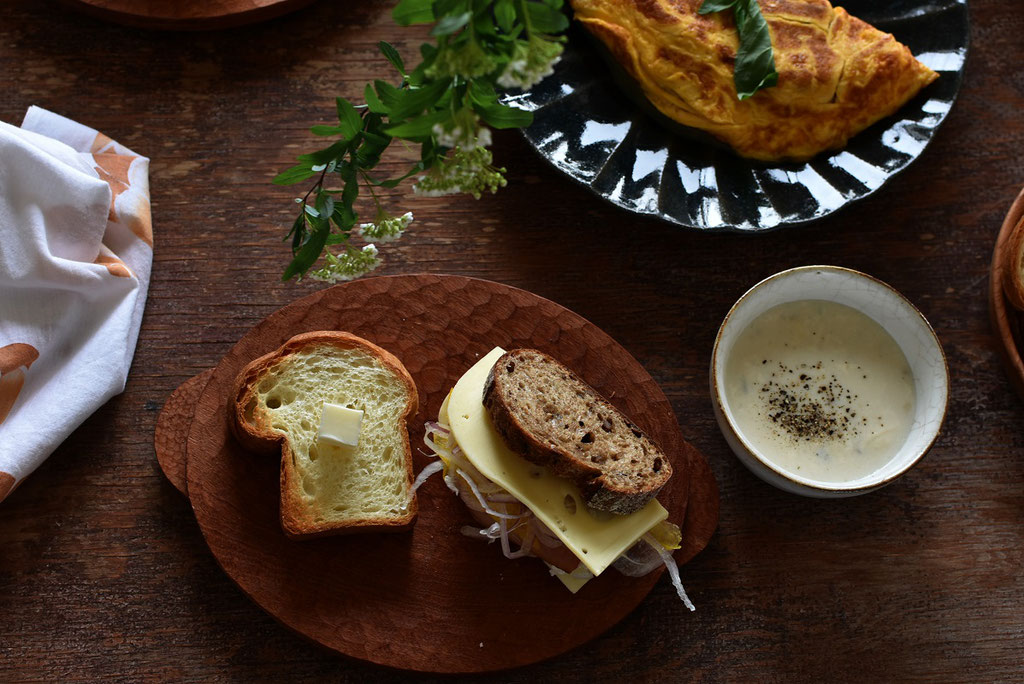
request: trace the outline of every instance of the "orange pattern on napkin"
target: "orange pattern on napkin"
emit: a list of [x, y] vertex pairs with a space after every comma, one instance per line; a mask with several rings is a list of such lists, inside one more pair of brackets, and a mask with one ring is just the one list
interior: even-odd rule
[[[23, 343], [13, 343], [0, 348], [0, 424], [2, 424], [13, 407], [17, 399], [25, 380], [25, 372], [39, 356], [38, 350], [31, 345]], [[2, 475], [8, 475], [0, 472], [0, 500], [3, 499]]]
[[[147, 190], [145, 194], [133, 192], [132, 181], [133, 166], [140, 157], [129, 153], [102, 133], [97, 133], [91, 148], [96, 170], [100, 178], [109, 184], [112, 194], [109, 217], [110, 222], [123, 224], [135, 235], [152, 248], [153, 238], [151, 217]], [[125, 194], [131, 210], [125, 211], [118, 211], [118, 199]], [[144, 173], [148, 176], [148, 167]]]
[[100, 253], [97, 257], [94, 263], [100, 264], [105, 266], [110, 274], [119, 277], [131, 277], [134, 275], [130, 268], [105, 245], [100, 245]]
[[0, 302], [4, 315], [0, 317], [0, 501], [31, 474], [69, 435], [110, 398], [123, 391], [137, 343], [152, 267], [153, 230], [149, 197], [148, 159], [92, 128], [37, 107], [30, 107], [20, 129], [0, 121]]
[[16, 481], [12, 475], [4, 472], [0, 472], [0, 503], [15, 489]]

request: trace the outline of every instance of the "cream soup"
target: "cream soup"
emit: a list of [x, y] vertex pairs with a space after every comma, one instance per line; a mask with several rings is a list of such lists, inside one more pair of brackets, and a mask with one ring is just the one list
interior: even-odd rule
[[774, 464], [802, 478], [831, 483], [847, 482], [865, 477], [883, 466], [898, 452], [909, 434], [915, 411], [915, 386], [911, 369], [900, 347], [878, 323], [851, 307], [825, 300], [805, 300], [781, 304], [760, 315], [739, 335], [726, 362], [724, 391], [736, 425], [748, 443]]

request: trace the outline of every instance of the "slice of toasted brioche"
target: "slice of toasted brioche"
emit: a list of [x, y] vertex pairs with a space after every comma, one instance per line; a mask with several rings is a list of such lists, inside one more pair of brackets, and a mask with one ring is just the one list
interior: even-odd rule
[[671, 464], [661, 448], [595, 390], [562, 364], [542, 352], [529, 349], [518, 349], [506, 353], [497, 360], [485, 385], [483, 401], [497, 430], [511, 450], [532, 462], [547, 467], [557, 475], [571, 480], [579, 487], [590, 508], [623, 514], [638, 510], [657, 494], [672, 474]]
[[[405, 420], [417, 411], [418, 395], [413, 379], [397, 357], [362, 338], [344, 332], [324, 331], [296, 335], [277, 350], [249, 363], [237, 377], [230, 413], [233, 431], [242, 445], [253, 451], [281, 451], [280, 514], [283, 531], [291, 538], [298, 539], [357, 532], [402, 531], [413, 526], [418, 506], [411, 492], [413, 459]], [[349, 447], [318, 443], [317, 437], [324, 401], [364, 411], [358, 446]]]

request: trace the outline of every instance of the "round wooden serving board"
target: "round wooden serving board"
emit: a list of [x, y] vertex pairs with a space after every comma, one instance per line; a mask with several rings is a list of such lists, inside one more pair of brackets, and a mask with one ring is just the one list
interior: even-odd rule
[[141, 28], [169, 30], [213, 30], [234, 27], [266, 20], [277, 17], [310, 4], [314, 0], [61, 0], [65, 5], [104, 20]]
[[1010, 304], [1003, 290], [1003, 278], [1005, 261], [1008, 257], [1008, 241], [1015, 228], [1024, 216], [1024, 189], [1022, 189], [1005, 217], [994, 248], [990, 271], [989, 306], [991, 323], [999, 339], [999, 351], [1010, 377], [1011, 383], [1020, 396], [1024, 398], [1024, 367], [1018, 342], [1024, 330], [1022, 326], [1022, 313]]
[[178, 491], [187, 496], [186, 453], [188, 432], [195, 412], [196, 404], [213, 371], [211, 368], [191, 378], [178, 387], [170, 396], [159, 414], [154, 435], [154, 446], [160, 467], [170, 482]]
[[346, 330], [366, 338], [396, 354], [415, 378], [420, 395], [420, 413], [409, 422], [417, 472], [430, 461], [421, 451], [424, 421], [435, 418], [444, 396], [462, 374], [493, 347], [536, 347], [560, 359], [603, 393], [662, 444], [679, 473], [659, 495], [673, 522], [684, 523], [685, 541], [676, 558], [682, 563], [706, 545], [718, 521], [718, 488], [703, 456], [683, 440], [671, 404], [641, 365], [605, 333], [566, 308], [527, 292], [495, 283], [461, 277], [421, 275], [372, 278], [341, 285], [304, 298], [272, 314], [243, 337], [214, 370], [197, 403], [187, 442], [187, 488], [198, 523], [218, 563], [249, 597], [286, 626], [336, 652], [391, 667], [428, 672], [483, 672], [524, 665], [554, 656], [582, 644], [616, 624], [646, 596], [662, 572], [631, 579], [609, 570], [573, 596], [535, 559], [506, 560], [498, 547], [460, 534], [472, 517], [437, 476], [419, 490], [420, 517], [411, 533], [358, 535], [297, 542], [286, 539], [278, 523], [279, 461], [243, 452], [230, 436], [225, 405], [236, 374], [251, 360], [276, 348], [297, 333], [315, 330]]

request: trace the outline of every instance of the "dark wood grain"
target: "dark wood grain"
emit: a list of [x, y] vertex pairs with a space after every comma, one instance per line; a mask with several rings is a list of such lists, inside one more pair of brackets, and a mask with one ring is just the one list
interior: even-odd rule
[[[504, 282], [547, 297], [589, 320], [626, 347], [668, 396], [685, 437], [707, 456], [721, 488], [721, 523], [709, 546], [683, 568], [683, 580], [698, 609], [690, 615], [663, 578], [630, 616], [580, 649], [500, 675], [503, 682], [841, 680], [1018, 681], [1024, 651], [1024, 404], [1011, 387], [988, 316], [988, 271], [999, 226], [1024, 182], [1024, 2], [971, 0], [972, 36], [963, 90], [946, 122], [921, 158], [876, 194], [814, 225], [757, 236], [695, 234], [611, 208], [548, 168], [513, 131], [495, 134], [495, 160], [508, 169], [508, 187], [478, 200], [417, 198], [405, 187], [384, 197], [389, 207], [416, 214], [407, 236], [383, 249], [383, 274], [450, 273]], [[243, 594], [218, 567], [186, 501], [159, 471], [152, 443], [159, 410], [178, 385], [218, 362], [260, 319], [320, 287], [316, 282], [281, 283], [295, 190], [271, 186], [270, 178], [317, 144], [307, 127], [331, 121], [337, 94], [354, 98], [388, 67], [374, 45], [388, 39], [411, 62], [423, 33], [391, 24], [388, 1], [320, 2], [274, 21], [213, 33], [163, 34], [103, 23], [43, 0], [7, 0], [0, 23], [0, 120], [17, 123], [33, 103], [86, 123], [150, 157], [156, 260], [142, 331], [126, 389], [86, 421], [43, 465], [0, 504], [0, 680], [148, 679], [391, 682], [434, 679], [338, 658], [283, 628]], [[707, 374], [715, 331], [734, 300], [756, 281], [787, 267], [827, 262], [864, 271], [900, 289], [930, 320], [947, 352], [952, 382], [948, 421], [935, 447], [911, 472], [880, 492], [844, 501], [812, 501], [777, 491], [749, 474], [730, 453], [713, 420]]]

